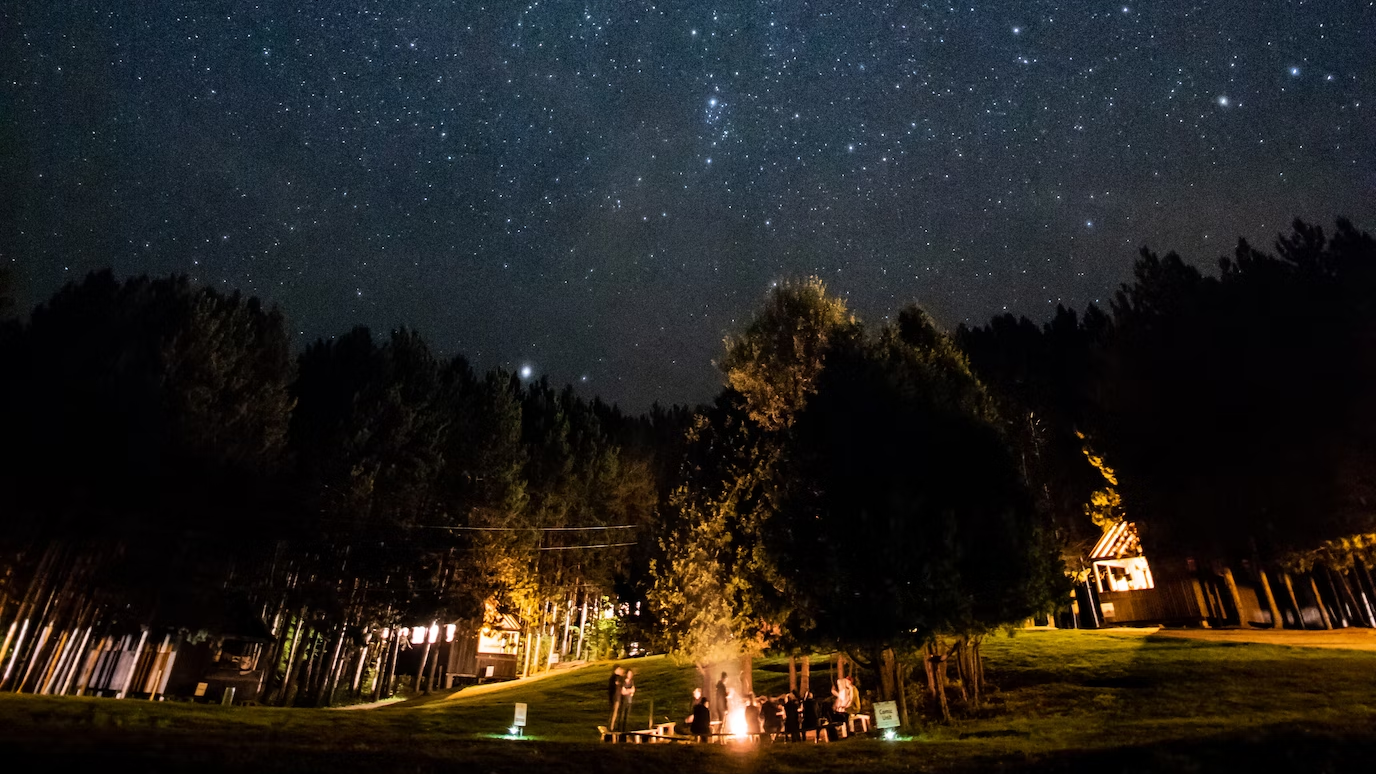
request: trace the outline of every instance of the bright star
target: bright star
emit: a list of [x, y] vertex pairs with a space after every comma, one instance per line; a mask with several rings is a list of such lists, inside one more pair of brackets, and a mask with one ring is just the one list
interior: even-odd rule
[[1300, 68], [1296, 66], [1297, 67], [1291, 67], [1289, 70], [1290, 75], [1296, 77], [1300, 75]]
[[522, 379], [528, 379], [532, 377], [533, 371], [532, 366], [528, 365], [523, 365], [520, 369], [519, 374]]
[[1217, 104], [1222, 107], [1228, 107], [1230, 104], [1229, 98], [1226, 96], [1219, 96], [1217, 99]]

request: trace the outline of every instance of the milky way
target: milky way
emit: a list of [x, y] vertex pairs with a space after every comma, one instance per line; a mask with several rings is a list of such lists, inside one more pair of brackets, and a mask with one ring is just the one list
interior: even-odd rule
[[1242, 234], [1265, 244], [1295, 216], [1325, 223], [1342, 214], [1371, 229], [1376, 198], [1376, 10], [1370, 2], [1045, 3], [571, 2], [70, 3], [24, 0], [0, 10], [4, 230], [0, 256], [17, 266], [24, 303], [38, 302], [66, 281], [107, 264], [122, 274], [174, 272], [280, 303], [301, 343], [359, 325], [418, 328], [440, 352], [580, 386], [637, 410], [658, 401], [705, 401], [720, 384], [711, 364], [722, 339], [779, 279], [817, 273], [871, 323], [916, 300], [949, 326], [1009, 311], [1044, 320], [1058, 304], [1106, 303], [1142, 245], [1179, 251], [1206, 268]]

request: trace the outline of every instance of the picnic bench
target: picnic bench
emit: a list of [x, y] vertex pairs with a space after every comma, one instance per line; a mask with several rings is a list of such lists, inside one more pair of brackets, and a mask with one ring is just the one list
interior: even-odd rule
[[675, 722], [664, 722], [650, 728], [631, 731], [611, 731], [605, 726], [597, 726], [602, 741], [616, 743], [620, 742], [637, 743], [648, 742], [653, 743], [683, 741], [693, 741], [695, 737], [687, 735], [675, 734]]

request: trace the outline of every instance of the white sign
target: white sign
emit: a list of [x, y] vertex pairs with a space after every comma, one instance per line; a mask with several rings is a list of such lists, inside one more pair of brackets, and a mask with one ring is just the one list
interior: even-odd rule
[[1104, 618], [1115, 618], [1115, 612], [1114, 603], [1110, 602], [1100, 604], [1102, 614]]
[[518, 727], [522, 727], [526, 726], [527, 716], [527, 703], [515, 703], [515, 710], [513, 726]]
[[879, 729], [892, 728], [898, 728], [901, 724], [896, 701], [874, 702], [874, 706], [875, 727]]

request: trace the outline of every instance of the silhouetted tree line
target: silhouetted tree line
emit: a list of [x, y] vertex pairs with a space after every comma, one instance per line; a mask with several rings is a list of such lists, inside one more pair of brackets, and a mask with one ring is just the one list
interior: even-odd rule
[[[533, 670], [571, 649], [567, 629], [596, 622], [637, 548], [608, 543], [651, 543], [646, 531], [656, 504], [655, 437], [679, 432], [683, 416], [659, 408], [639, 418], [542, 382], [526, 384], [500, 371], [477, 375], [462, 358], [438, 358], [415, 332], [400, 329], [381, 342], [361, 328], [292, 354], [282, 315], [255, 300], [194, 286], [184, 278], [119, 280], [106, 271], [65, 287], [24, 321], [10, 321], [0, 335], [0, 426], [4, 426], [0, 549], [0, 689], [49, 693], [81, 692], [92, 677], [95, 651], [179, 631], [188, 639], [243, 631], [246, 621], [262, 620], [271, 634], [262, 702], [313, 704], [388, 694], [396, 684], [397, 627], [462, 620], [478, 627], [493, 599], [530, 626], [524, 669]], [[426, 648], [415, 683], [435, 681], [437, 659]]]
[[[1304, 625], [1291, 573], [1306, 580], [1325, 622], [1374, 625], [1372, 477], [1376, 410], [1364, 395], [1376, 374], [1376, 243], [1341, 220], [1333, 236], [1301, 222], [1266, 255], [1242, 241], [1216, 277], [1145, 249], [1109, 309], [1059, 310], [1045, 325], [1007, 315], [948, 335], [915, 305], [881, 327], [867, 327], [816, 279], [780, 285], [744, 329], [729, 336], [719, 365], [726, 386], [710, 405], [627, 416], [605, 402], [435, 355], [416, 332], [400, 329], [381, 341], [364, 328], [310, 345], [295, 358], [278, 311], [177, 278], [117, 281], [108, 271], [67, 286], [25, 319], [0, 324], [0, 418], [5, 429], [0, 474], [0, 690], [81, 692], [93, 647], [136, 632], [225, 630], [240, 610], [271, 631], [263, 701], [309, 705], [388, 694], [397, 682], [398, 627], [458, 620], [478, 624], [491, 600], [527, 624], [522, 670], [546, 668], [552, 655], [584, 654], [606, 601], [646, 611], [633, 635], [693, 660], [707, 688], [718, 667], [747, 660], [764, 652], [839, 652], [876, 681], [874, 696], [941, 717], [982, 705], [981, 639], [990, 633], [1061, 607], [1103, 527], [1131, 518], [1154, 557], [1221, 564], [1283, 581], [1283, 593], [1265, 592], [1276, 622]], [[426, 645], [414, 682], [433, 684], [436, 660]]]
[[[1080, 315], [1061, 307], [1045, 326], [1004, 315], [979, 328], [962, 328], [956, 333], [975, 370], [1000, 396], [1007, 426], [1065, 545], [1087, 546], [1099, 533], [1075, 506], [1089, 489], [1104, 486], [1100, 472], [1084, 465], [1087, 454], [1108, 462], [1118, 479], [1107, 495], [1140, 527], [1144, 544], [1157, 557], [1191, 561], [1202, 573], [1215, 566], [1231, 580], [1232, 568], [1245, 569], [1256, 581], [1277, 625], [1304, 626], [1300, 609], [1310, 596], [1324, 624], [1376, 624], [1376, 591], [1370, 577], [1376, 533], [1376, 409], [1369, 397], [1376, 369], [1376, 242], [1341, 219], [1330, 237], [1320, 227], [1297, 221], [1268, 254], [1241, 240], [1231, 256], [1220, 259], [1218, 276], [1206, 275], [1173, 252], [1162, 257], [1144, 248], [1130, 281], [1117, 292], [1107, 313], [1093, 306]], [[1289, 572], [1310, 575], [1297, 597]], [[1272, 578], [1286, 587], [1273, 593]]]

